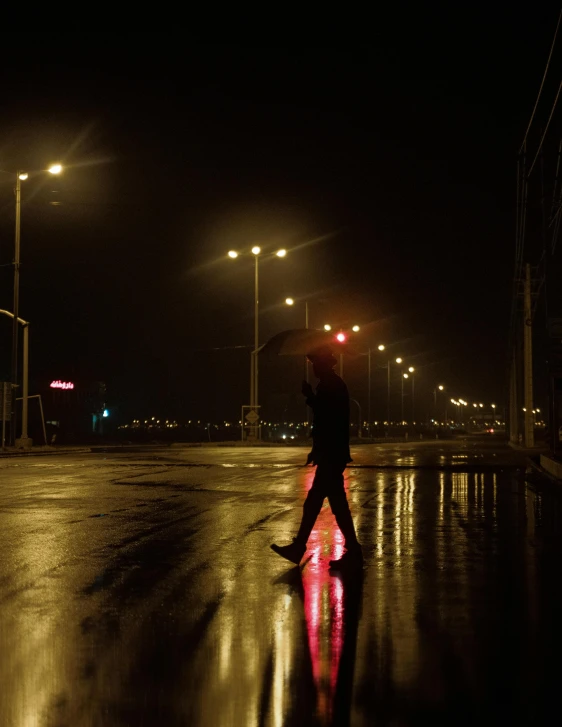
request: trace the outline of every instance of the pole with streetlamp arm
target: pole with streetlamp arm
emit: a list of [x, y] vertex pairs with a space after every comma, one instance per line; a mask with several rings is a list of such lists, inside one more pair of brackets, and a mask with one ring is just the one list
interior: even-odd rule
[[[12, 348], [11, 373], [12, 385], [18, 387], [18, 340], [19, 300], [21, 256], [21, 181], [28, 180], [29, 174], [19, 169], [16, 173], [15, 186], [15, 220], [14, 243], [14, 263], [13, 302]], [[12, 397], [11, 427], [10, 438], [15, 445], [17, 421], [17, 411], [15, 403], [16, 397]], [[53, 164], [47, 171], [55, 176], [62, 171], [62, 164]]]
[[[259, 405], [258, 384], [258, 359], [259, 337], [259, 264], [258, 260], [262, 249], [256, 245], [251, 250], [255, 260], [254, 267], [254, 349], [251, 354], [250, 389], [250, 409], [256, 413]], [[274, 254], [278, 257], [282, 258], [286, 256], [286, 249], [280, 249]], [[238, 258], [239, 252], [231, 250], [227, 255], [232, 259]], [[254, 434], [257, 439], [259, 431], [259, 425], [254, 425], [256, 430]]]
[[[0, 314], [8, 316], [23, 327], [23, 366], [22, 397], [22, 422], [21, 437], [13, 441], [15, 445], [25, 448], [32, 446], [32, 441], [28, 435], [28, 413], [29, 391], [29, 322], [18, 317], [16, 318], [13, 313], [5, 310], [0, 310]], [[15, 393], [11, 396], [15, 400]]]

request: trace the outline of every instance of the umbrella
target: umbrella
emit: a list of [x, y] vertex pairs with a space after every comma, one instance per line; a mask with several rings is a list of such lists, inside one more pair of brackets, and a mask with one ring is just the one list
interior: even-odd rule
[[280, 332], [274, 336], [258, 349], [258, 355], [263, 356], [290, 355], [296, 355], [303, 356], [312, 350], [320, 346], [329, 346], [335, 355], [343, 353], [348, 354], [353, 353], [349, 346], [336, 340], [336, 334], [322, 330], [314, 329], [291, 329]]

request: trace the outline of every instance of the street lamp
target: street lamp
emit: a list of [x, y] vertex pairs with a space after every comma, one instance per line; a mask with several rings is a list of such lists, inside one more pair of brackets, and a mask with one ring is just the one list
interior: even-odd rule
[[[367, 415], [369, 436], [370, 436], [371, 416], [371, 347], [369, 347], [367, 352], [368, 360], [368, 410]], [[383, 344], [379, 344], [377, 348], [381, 352], [385, 350], [385, 346]]]
[[[258, 245], [251, 247], [251, 252], [254, 256], [255, 261], [254, 268], [254, 349], [251, 355], [250, 396], [250, 404], [251, 410], [257, 414], [258, 405], [258, 362], [257, 353], [259, 346], [259, 257], [262, 251]], [[239, 254], [235, 249], [228, 252], [229, 258], [233, 259], [238, 258]], [[287, 250], [281, 249], [274, 254], [278, 257], [282, 258], [286, 256]], [[259, 432], [259, 427], [256, 427], [256, 431]]]
[[404, 380], [409, 378], [409, 374], [407, 373], [403, 373], [401, 381], [401, 425], [405, 424], [404, 423]]
[[328, 332], [331, 331], [332, 328], [331, 325], [327, 324], [324, 325], [324, 330]]
[[413, 366], [409, 366], [408, 370], [411, 375], [412, 385], [412, 424], [416, 423], [415, 422], [415, 378], [413, 375], [415, 370]]
[[[29, 174], [22, 170], [17, 170], [15, 176], [15, 224], [14, 247], [14, 270], [13, 299], [12, 350], [11, 373], [11, 386], [18, 386], [18, 343], [19, 297], [19, 284], [21, 257], [20, 251], [21, 245], [21, 182], [29, 179]], [[12, 396], [11, 424], [10, 439], [15, 444], [15, 434], [17, 423], [17, 410], [15, 404], [16, 397]], [[63, 167], [59, 162], [50, 166], [46, 171], [54, 175], [61, 173]]]

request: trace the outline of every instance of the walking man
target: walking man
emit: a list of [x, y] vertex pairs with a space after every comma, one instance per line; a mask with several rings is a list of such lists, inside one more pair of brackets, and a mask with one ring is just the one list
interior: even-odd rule
[[291, 562], [299, 564], [306, 550], [306, 544], [326, 496], [337, 523], [345, 539], [346, 550], [342, 558], [330, 561], [330, 567], [338, 568], [362, 563], [362, 550], [357, 538], [354, 525], [345, 492], [343, 474], [346, 466], [351, 460], [349, 445], [349, 394], [346, 384], [334, 371], [337, 361], [329, 347], [324, 345], [310, 352], [307, 357], [313, 366], [313, 371], [319, 382], [315, 393], [309, 383], [303, 382], [302, 391], [314, 415], [312, 432], [313, 446], [306, 463], [316, 465], [315, 477], [304, 504], [302, 519], [298, 533], [293, 542], [284, 546], [270, 545], [274, 551]]

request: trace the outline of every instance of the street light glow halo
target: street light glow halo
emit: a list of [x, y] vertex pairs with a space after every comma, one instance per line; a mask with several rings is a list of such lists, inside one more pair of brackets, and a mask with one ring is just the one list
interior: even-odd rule
[[228, 256], [232, 259], [234, 259], [238, 257], [238, 253], [236, 251], [232, 250], [231, 249], [228, 253]]
[[251, 252], [255, 255], [259, 255], [261, 251], [261, 248], [258, 246], [254, 246], [253, 248], [252, 246]]
[[287, 253], [288, 252], [284, 249], [281, 249], [277, 251], [276, 255], [281, 258], [285, 257]]
[[24, 181], [28, 179], [29, 176], [27, 172], [26, 174], [24, 171], [24, 173], [20, 173], [18, 176], [20, 180]]
[[413, 366], [410, 366], [408, 370], [411, 373], [413, 373], [415, 370]]
[[359, 332], [360, 328], [358, 325], [355, 325], [352, 327], [352, 331], [355, 332]]
[[399, 357], [395, 359], [396, 363], [398, 364], [402, 363], [402, 359], [403, 358]]
[[292, 306], [294, 303], [294, 299], [290, 297], [288, 297], [285, 299], [285, 303], [290, 306]]
[[382, 344], [381, 343], [378, 347], [379, 352], [380, 351], [384, 351], [385, 350], [385, 346]]
[[332, 327], [331, 326], [330, 324], [325, 324], [324, 326], [324, 330], [326, 331], [330, 331]]
[[48, 168], [48, 172], [54, 175], [61, 173], [62, 169], [62, 165], [59, 163], [55, 163]]

